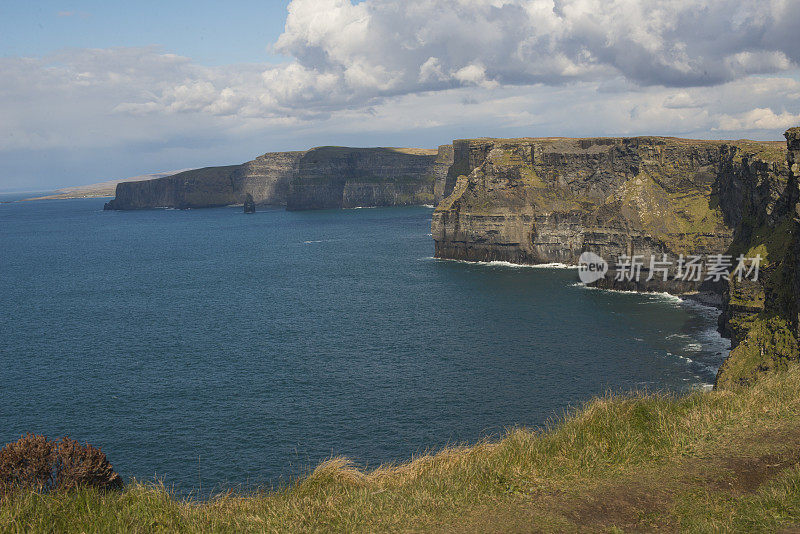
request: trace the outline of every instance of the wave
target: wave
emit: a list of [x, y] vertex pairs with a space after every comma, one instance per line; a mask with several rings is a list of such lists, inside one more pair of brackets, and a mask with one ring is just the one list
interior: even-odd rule
[[[680, 351], [693, 357], [667, 352], [667, 356], [676, 357], [684, 361], [692, 370], [699, 380], [708, 380], [702, 377], [716, 376], [720, 366], [727, 357], [730, 351], [730, 340], [722, 336], [718, 330], [716, 324], [721, 310], [714, 306], [702, 303], [691, 298], [686, 298], [662, 292], [642, 292], [626, 290], [618, 290], [593, 287], [578, 282], [570, 285], [576, 287], [614, 293], [633, 294], [650, 297], [649, 302], [670, 304], [684, 309], [696, 317], [700, 325], [709, 325], [689, 334], [681, 333], [669, 334], [666, 338], [672, 340], [679, 340], [683, 346]], [[708, 389], [714, 385], [703, 382], [695, 386], [700, 389]]]
[[679, 304], [685, 302], [681, 297], [665, 292], [648, 292], [629, 290], [623, 290], [603, 288], [592, 286], [588, 286], [580, 282], [575, 282], [570, 286], [591, 290], [622, 294], [639, 295], [644, 296], [655, 297], [675, 303]]
[[546, 269], [577, 269], [578, 265], [571, 265], [560, 263], [525, 264], [521, 264], [498, 260], [488, 261], [475, 261], [445, 258], [427, 257], [426, 260], [433, 260], [484, 266], [495, 267], [523, 268]]

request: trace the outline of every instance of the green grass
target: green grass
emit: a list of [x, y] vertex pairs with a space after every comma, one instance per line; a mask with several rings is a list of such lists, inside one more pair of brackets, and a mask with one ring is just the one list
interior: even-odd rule
[[554, 422], [547, 431], [512, 429], [502, 440], [453, 449], [364, 472], [340, 457], [332, 459], [282, 489], [247, 495], [228, 494], [200, 503], [177, 499], [162, 487], [132, 482], [120, 493], [102, 494], [92, 490], [50, 495], [27, 493], [13, 496], [0, 506], [0, 529], [5, 531], [132, 532], [162, 530], [242, 532], [445, 530], [514, 530], [587, 531], [620, 528], [715, 530], [767, 530], [800, 522], [800, 472], [791, 463], [746, 492], [733, 491], [736, 481], [725, 468], [730, 458], [778, 458], [797, 450], [800, 439], [800, 368], [796, 367], [762, 378], [755, 386], [731, 391], [699, 392], [680, 397], [656, 394], [629, 396], [607, 395]]

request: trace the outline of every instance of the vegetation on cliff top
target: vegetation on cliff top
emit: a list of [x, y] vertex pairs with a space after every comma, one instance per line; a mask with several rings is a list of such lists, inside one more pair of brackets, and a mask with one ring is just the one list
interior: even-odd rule
[[682, 397], [655, 394], [630, 396], [605, 395], [560, 420], [545, 431], [513, 429], [501, 440], [419, 457], [410, 462], [363, 472], [340, 457], [323, 463], [307, 476], [279, 489], [247, 495], [229, 493], [201, 503], [175, 498], [164, 487], [133, 482], [120, 492], [101, 492], [85, 489], [63, 493], [17, 493], [0, 506], [0, 530], [15, 532], [163, 531], [272, 532], [325, 531], [338, 532], [423, 531], [503, 531], [538, 530], [560, 532], [608, 531], [618, 529], [715, 532], [720, 530], [769, 531], [800, 524], [800, 366], [792, 367], [761, 379], [755, 386], [734, 391], [699, 392]]

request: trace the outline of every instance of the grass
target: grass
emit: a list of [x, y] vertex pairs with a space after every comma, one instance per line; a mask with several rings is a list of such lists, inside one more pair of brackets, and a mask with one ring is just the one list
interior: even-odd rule
[[680, 397], [657, 394], [626, 396], [607, 395], [556, 421], [546, 430], [513, 429], [499, 441], [452, 449], [364, 472], [342, 458], [333, 458], [284, 488], [247, 495], [225, 494], [203, 503], [174, 498], [163, 487], [133, 482], [121, 492], [103, 494], [90, 490], [48, 495], [28, 493], [13, 496], [0, 506], [0, 529], [11, 532], [184, 531], [252, 532], [509, 531], [531, 530], [558, 531], [670, 530], [717, 531], [722, 530], [767, 531], [800, 523], [800, 365], [763, 378], [755, 386], [725, 391], [699, 392]]

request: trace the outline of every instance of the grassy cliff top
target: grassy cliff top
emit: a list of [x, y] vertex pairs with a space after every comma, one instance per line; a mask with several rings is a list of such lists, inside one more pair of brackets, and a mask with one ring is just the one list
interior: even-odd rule
[[601, 143], [605, 141], [608, 145], [615, 141], [619, 142], [624, 141], [636, 140], [649, 142], [656, 141], [679, 145], [721, 145], [725, 144], [734, 145], [760, 145], [769, 144], [785, 146], [785, 141], [757, 141], [745, 139], [733, 140], [696, 139], [667, 136], [628, 136], [578, 137], [547, 136], [549, 137], [534, 137], [504, 138], [486, 137], [457, 139], [453, 142], [498, 142], [521, 143], [528, 142], [591, 141]]
[[800, 526], [800, 366], [761, 379], [754, 387], [726, 391], [698, 392], [680, 397], [662, 395], [606, 396], [594, 400], [544, 431], [513, 429], [501, 439], [416, 457], [412, 461], [363, 472], [341, 457], [322, 463], [307, 476], [275, 490], [245, 495], [231, 493], [200, 503], [176, 499], [162, 487], [132, 482], [120, 493], [101, 494], [95, 491], [47, 495], [32, 493], [15, 495], [0, 506], [0, 530], [24, 532], [142, 532], [146, 531], [233, 532], [306, 532], [462, 531], [467, 532], [541, 531], [562, 532], [653, 530], [705, 532], [730, 531], [775, 531]]
[[355, 153], [367, 153], [371, 152], [378, 153], [391, 153], [421, 156], [434, 156], [438, 154], [438, 149], [410, 148], [388, 147], [355, 147], [333, 146], [320, 146], [309, 149], [306, 153], [315, 152], [323, 152], [335, 154], [340, 154], [352, 152]]
[[496, 138], [455, 139], [454, 143], [467, 143], [475, 145], [496, 144], [502, 145], [531, 144], [535, 143], [566, 151], [580, 151], [627, 144], [658, 145], [678, 148], [734, 146], [768, 161], [780, 162], [786, 158], [786, 143], [782, 141], [722, 140], [712, 140], [690, 139], [675, 137], [649, 136], [640, 136], [636, 137], [590, 137], [586, 138], [554, 137]]

